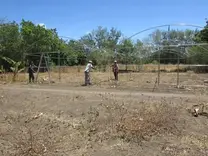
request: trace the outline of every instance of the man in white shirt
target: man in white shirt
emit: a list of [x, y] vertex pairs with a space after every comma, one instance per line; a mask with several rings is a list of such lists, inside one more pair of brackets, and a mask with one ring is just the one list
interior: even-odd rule
[[85, 71], [85, 86], [90, 85], [91, 85], [90, 74], [91, 69], [95, 69], [94, 68], [92, 64], [92, 61], [89, 61], [86, 67], [84, 73]]

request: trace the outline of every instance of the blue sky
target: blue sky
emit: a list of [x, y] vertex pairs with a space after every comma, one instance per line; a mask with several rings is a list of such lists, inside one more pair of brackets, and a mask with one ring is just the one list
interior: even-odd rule
[[[109, 28], [114, 27], [122, 31], [125, 36], [130, 36], [135, 33], [146, 28], [158, 25], [173, 23], [186, 23], [204, 26], [205, 24], [205, 18], [208, 18], [208, 14], [207, 10], [208, 6], [208, 0], [58, 0], [1, 0], [0, 11], [0, 19], [5, 17], [9, 20], [13, 20], [20, 22], [22, 18], [33, 21], [35, 23], [44, 23], [47, 28], [57, 28], [58, 32], [60, 36], [68, 36], [76, 39], [99, 26], [103, 26]], [[145, 32], [141, 35], [144, 36]]]

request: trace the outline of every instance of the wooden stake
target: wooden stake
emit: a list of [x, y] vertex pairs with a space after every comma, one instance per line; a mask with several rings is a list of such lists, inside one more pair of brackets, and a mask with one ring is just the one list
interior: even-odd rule
[[40, 59], [38, 67], [38, 69], [36, 77], [36, 82], [37, 82], [40, 68], [42, 62], [43, 54], [42, 52]]
[[44, 59], [46, 64], [46, 67], [48, 72], [49, 80], [49, 85], [51, 81], [50, 69], [49, 68], [48, 62], [45, 57], [45, 53], [44, 55]]
[[59, 72], [59, 83], [61, 79], [61, 73], [60, 60], [60, 50], [58, 53], [58, 62], [59, 70], [58, 68]]

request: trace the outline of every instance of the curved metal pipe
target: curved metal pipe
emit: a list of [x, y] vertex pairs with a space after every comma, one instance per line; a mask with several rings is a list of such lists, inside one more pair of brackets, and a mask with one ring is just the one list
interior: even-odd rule
[[166, 27], [171, 26], [189, 26], [197, 28], [202, 28], [200, 29], [204, 28], [204, 27], [197, 25], [192, 24], [180, 23], [176, 24], [178, 23], [174, 24], [168, 24], [156, 26], [145, 29], [134, 34], [127, 38], [130, 39], [133, 37], [138, 35], [139, 34], [147, 31], [150, 30], [162, 27], [164, 27], [168, 26]]

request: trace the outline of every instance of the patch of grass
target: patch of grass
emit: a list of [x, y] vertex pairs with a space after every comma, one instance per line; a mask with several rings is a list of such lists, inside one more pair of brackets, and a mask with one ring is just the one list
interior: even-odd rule
[[136, 142], [140, 142], [142, 139], [146, 139], [152, 136], [162, 134], [174, 134], [179, 135], [180, 133], [176, 126], [178, 120], [177, 116], [177, 112], [176, 108], [172, 108], [166, 104], [162, 103], [161, 104], [157, 104], [153, 107], [147, 104], [143, 105], [143, 107], [138, 110], [134, 110], [134, 112], [129, 112], [124, 116], [122, 120], [118, 122], [117, 127], [117, 132], [120, 133], [120, 136], [125, 139], [130, 141], [132, 140]]
[[46, 114], [38, 113], [33, 113], [29, 110], [24, 110], [22, 113], [8, 112], [3, 113], [0, 115], [5, 117], [1, 121], [1, 126], [3, 125], [4, 129], [0, 129], [0, 143], [3, 143], [1, 149], [1, 155], [20, 156], [27, 156], [29, 155], [33, 156], [46, 155], [50, 155], [65, 154], [65, 152], [75, 149], [70, 145], [68, 145], [67, 150], [65, 144], [69, 144], [70, 144], [70, 135], [72, 131], [70, 129], [71, 125], [66, 121], [62, 120], [55, 116], [51, 116], [51, 117]]
[[[90, 132], [93, 128], [93, 134], [99, 139], [104, 140], [110, 138], [119, 138], [124, 140], [128, 142], [133, 142], [140, 143], [144, 140], [149, 139], [153, 136], [169, 134], [177, 135], [176, 136], [181, 134], [181, 130], [177, 126], [179, 120], [177, 116], [179, 112], [179, 108], [172, 107], [170, 104], [163, 100], [161, 103], [137, 103], [141, 107], [133, 109], [128, 108], [129, 103], [121, 102], [118, 101], [105, 95], [101, 95], [103, 101], [99, 108], [93, 108], [94, 115], [90, 121], [91, 122], [85, 125], [91, 125]], [[100, 113], [104, 115], [104, 117], [99, 117]]]
[[[151, 91], [155, 84], [155, 80], [156, 80], [158, 74], [156, 73], [119, 73], [119, 79], [118, 84], [115, 84], [114, 78], [112, 72], [92, 72], [91, 75], [91, 79], [93, 86], [91, 87], [108, 88], [116, 85], [117, 88], [128, 89], [141, 89], [139, 90], [147, 89]], [[60, 84], [74, 86], [74, 87], [81, 86], [84, 82], [84, 74], [85, 73], [81, 72], [74, 71], [67, 73], [61, 73], [61, 79], [59, 83], [59, 74], [55, 72], [51, 72], [51, 81], [57, 84], [58, 85], [62, 85]], [[188, 86], [191, 90], [188, 91], [190, 92], [194, 91], [194, 85], [198, 85], [202, 87], [198, 87], [197, 91], [203, 90], [203, 86], [206, 87], [204, 80], [208, 79], [207, 75], [205, 74], [196, 74], [192, 72], [188, 72], [186, 73], [180, 73], [179, 76], [179, 85], [182, 86]], [[177, 81], [177, 74], [175, 73], [161, 73], [160, 76], [160, 85], [158, 88], [166, 90], [172, 90], [176, 91], [175, 87], [174, 89], [174, 85], [176, 85]], [[4, 75], [0, 75], [0, 83], [4, 82], [4, 83], [8, 82], [7, 83], [12, 81], [12, 74], [7, 73], [3, 76]], [[48, 83], [48, 73], [41, 73], [40, 72], [38, 81], [42, 84], [44, 83]], [[28, 82], [28, 74], [23, 73], [19, 73], [17, 79], [18, 82]]]
[[[193, 118], [185, 111], [184, 104], [191, 102], [189, 100], [184, 103], [180, 98], [181, 103], [174, 103], [164, 98], [160, 101], [150, 97], [142, 101], [135, 98], [131, 98], [131, 94], [123, 96], [117, 96], [111, 93], [99, 94], [94, 95], [88, 94], [77, 94], [54, 96], [58, 93], [45, 93], [44, 96], [36, 92], [25, 94], [17, 92], [22, 95], [22, 99], [27, 101], [24, 105], [20, 98], [13, 103], [15, 95], [10, 92], [0, 91], [0, 104], [1, 108], [0, 113], [0, 155], [10, 156], [25, 156], [29, 155], [33, 156], [44, 155], [48, 156], [67, 155], [101, 155], [103, 150], [108, 151], [113, 155], [152, 155], [153, 152], [159, 155], [182, 156], [190, 155], [195, 156], [206, 155], [208, 145], [207, 142], [206, 129], [207, 127], [205, 118]], [[194, 127], [196, 122], [201, 124]], [[98, 150], [101, 154], [94, 154]], [[190, 120], [198, 120], [195, 122], [190, 122]], [[43, 102], [44, 97], [48, 99]], [[146, 153], [148, 149], [151, 154]]]

